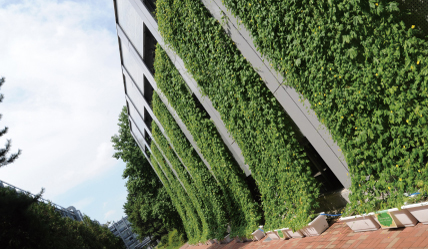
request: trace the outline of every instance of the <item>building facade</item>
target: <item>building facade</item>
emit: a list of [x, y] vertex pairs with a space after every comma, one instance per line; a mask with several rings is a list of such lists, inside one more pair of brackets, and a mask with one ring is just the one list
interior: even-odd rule
[[132, 224], [128, 221], [127, 216], [120, 220], [110, 225], [109, 230], [116, 236], [121, 238], [128, 249], [137, 249], [142, 248], [147, 245], [150, 241], [150, 237], [146, 237], [143, 241], [139, 241], [136, 234], [132, 232]]
[[[372, 9], [365, 22], [356, 22], [362, 12], [360, 4], [351, 5], [355, 28], [347, 18], [326, 16], [329, 11], [335, 12], [335, 6], [310, 4], [303, 6], [282, 2], [268, 4], [261, 1], [226, 1], [216, 0], [182, 1], [114, 0], [115, 11], [125, 93], [131, 133], [172, 197], [176, 197], [175, 206], [181, 206], [181, 218], [193, 217], [192, 224], [203, 224], [201, 231], [194, 225], [195, 238], [210, 231], [208, 220], [213, 221], [204, 207], [222, 206], [214, 201], [223, 199], [201, 183], [203, 173], [198, 172], [202, 161], [216, 179], [205, 182], [217, 182], [225, 195], [253, 201], [235, 187], [228, 189], [233, 183], [221, 171], [234, 175], [228, 168], [240, 168], [250, 182], [254, 182], [260, 192], [258, 204], [262, 207], [269, 229], [284, 225], [299, 229], [307, 224], [303, 220], [320, 211], [336, 209], [347, 204], [353, 176], [351, 202], [361, 201], [368, 194], [374, 203], [379, 199], [379, 178], [394, 165], [398, 170], [405, 160], [410, 165], [409, 151], [416, 155], [417, 149], [404, 143], [394, 130], [413, 132], [417, 130], [397, 123], [395, 113], [403, 113], [383, 90], [377, 94], [363, 92], [379, 83], [378, 90], [385, 88], [384, 78], [401, 85], [393, 75], [399, 71], [414, 70], [422, 63], [422, 56], [406, 57], [412, 51], [406, 44], [420, 36], [427, 25], [425, 21], [402, 20], [403, 14], [412, 12], [427, 16], [418, 6], [399, 8], [393, 3], [385, 13], [382, 3], [370, 4]], [[384, 55], [365, 54], [368, 50], [364, 44], [375, 41], [383, 46], [382, 50], [394, 55], [394, 62], [401, 68], [383, 76], [367, 63]], [[348, 30], [357, 29], [366, 34], [357, 39], [358, 51], [351, 56], [341, 54], [350, 37], [340, 31], [345, 23]], [[388, 42], [375, 34], [386, 18], [397, 34]], [[382, 113], [385, 121], [375, 129], [389, 128], [393, 133], [379, 132], [375, 135], [372, 129]], [[181, 149], [183, 133], [199, 157]], [[421, 93], [416, 102], [402, 101], [402, 107], [411, 103], [419, 110], [418, 104], [427, 101]], [[417, 76], [406, 82], [417, 87], [424, 72], [417, 71]], [[231, 155], [235, 163], [228, 164], [215, 153]], [[213, 226], [221, 233], [224, 221], [218, 211], [219, 222]], [[383, 193], [390, 193], [396, 183], [386, 178], [391, 186], [383, 187]], [[423, 115], [417, 112], [421, 121], [414, 122], [415, 126], [425, 127]], [[334, 199], [340, 202], [331, 209], [324, 204]], [[245, 217], [248, 231], [256, 218]], [[427, 159], [420, 153], [417, 165]], [[243, 216], [256, 213], [248, 207]], [[416, 61], [409, 70], [405, 61]], [[361, 58], [355, 59], [356, 54], [368, 56], [365, 61]], [[366, 213], [372, 208], [366, 199]], [[379, 46], [371, 49], [377, 53], [381, 51]], [[376, 98], [370, 103], [362, 98]], [[211, 127], [207, 128], [205, 119], [209, 119]], [[346, 151], [349, 166], [341, 149]], [[383, 30], [385, 38], [391, 30]], [[244, 202], [236, 206], [247, 208]], [[407, 43], [397, 40], [406, 37]], [[193, 170], [195, 160], [199, 168]], [[410, 119], [403, 119], [409, 124], [413, 124]], [[319, 204], [325, 210], [316, 210]], [[401, 52], [399, 43], [405, 44]], [[403, 149], [398, 152], [397, 143]], [[208, 144], [216, 149], [207, 149]]]
[[[150, 145], [153, 140], [151, 132], [151, 124], [152, 120], [163, 130], [162, 125], [154, 114], [151, 105], [152, 93], [156, 91], [193, 147], [207, 167], [211, 168], [201, 153], [194, 139], [184, 124], [158, 88], [154, 78], [154, 53], [156, 44], [160, 44], [172, 61], [193, 94], [194, 99], [207, 114], [214, 124], [223, 141], [246, 176], [251, 178], [251, 172], [242, 155], [242, 151], [238, 144], [230, 134], [219, 114], [208, 97], [202, 95], [195, 80], [187, 71], [181, 58], [165, 44], [160, 34], [154, 13], [156, 6], [155, 1], [125, 0], [114, 0], [117, 30], [121, 55], [121, 60], [126, 100], [132, 134], [143, 151], [150, 150]], [[302, 138], [299, 142], [304, 148], [315, 172], [313, 176], [327, 187], [325, 191], [332, 191], [350, 187], [350, 181], [349, 170], [343, 155], [336, 143], [332, 140], [328, 131], [309, 107], [309, 102], [301, 103], [297, 92], [292, 88], [280, 84], [284, 79], [261, 55], [254, 46], [247, 30], [243, 26], [237, 27], [238, 20], [223, 6], [220, 0], [210, 1], [202, 1], [213, 17], [220, 21], [224, 17], [223, 27], [241, 52], [257, 71], [269, 89], [302, 134]], [[168, 136], [163, 132], [165, 139], [169, 140]]]
[[[345, 123], [348, 114], [341, 114], [349, 100], [343, 69], [338, 75], [331, 71], [335, 64], [328, 71], [322, 57], [324, 52], [322, 46], [328, 46], [321, 42], [317, 45], [320, 57], [304, 52], [296, 37], [312, 33], [324, 42], [324, 36], [319, 34], [323, 24], [318, 24], [316, 29], [293, 33], [294, 25], [300, 30], [299, 25], [305, 26], [303, 21], [292, 23], [281, 32], [275, 29], [279, 22], [262, 19], [256, 21], [272, 30], [263, 34], [252, 21], [258, 16], [251, 9], [255, 5], [264, 10], [264, 3], [258, 1], [250, 3], [243, 1], [228, 3], [234, 11], [247, 9], [252, 13], [245, 22], [246, 27], [252, 28], [253, 38], [237, 16], [232, 14], [221, 0], [185, 1], [182, 5], [177, 1], [163, 1], [158, 3], [158, 11], [154, 0], [114, 0], [115, 11], [126, 103], [131, 133], [147, 159], [169, 192], [169, 196], [177, 196], [174, 206], [183, 206], [180, 215], [183, 221], [192, 216], [195, 223], [203, 224], [201, 232], [194, 226], [195, 234], [208, 234], [212, 214], [204, 211], [216, 205], [221, 206], [209, 188], [201, 181], [203, 173], [192, 170], [193, 162], [206, 166], [215, 179], [222, 188], [222, 193], [226, 195], [229, 182], [219, 179], [219, 171], [234, 167], [240, 169], [245, 175], [248, 184], [252, 182], [260, 189], [259, 201], [234, 189], [227, 195], [256, 202], [262, 207], [266, 221], [274, 229], [285, 223], [298, 229], [306, 225], [302, 220], [313, 214], [306, 213], [310, 209], [314, 212], [336, 209], [346, 204], [351, 184], [350, 166], [354, 177], [358, 176], [362, 181], [359, 188], [374, 175], [371, 167], [365, 172], [360, 149], [347, 151], [348, 161], [353, 163], [348, 166], [343, 153], [324, 123], [328, 124], [342, 148], [347, 150], [351, 141], [355, 142], [353, 148], [359, 148], [361, 130], [360, 117], [366, 115], [365, 110], [379, 105], [363, 106], [358, 114], [353, 108], [349, 115], [349, 126], [340, 131], [334, 129]], [[222, 158], [213, 156], [217, 151], [231, 156], [236, 164], [217, 164]], [[318, 71], [304, 65], [299, 69], [301, 58], [320, 62]], [[179, 147], [186, 139], [198, 155], [186, 153]], [[199, 135], [215, 129], [215, 143]], [[273, 42], [268, 41], [270, 36], [277, 36], [277, 44], [288, 47], [278, 52]], [[219, 222], [214, 225], [220, 235], [225, 223], [218, 211]], [[202, 127], [205, 121], [194, 117], [200, 114], [213, 125], [214, 129]], [[218, 146], [218, 142], [228, 150], [207, 150], [205, 145]], [[283, 134], [266, 131], [280, 126], [288, 128]], [[276, 61], [265, 57], [259, 51], [264, 49], [270, 51], [270, 56], [277, 56]], [[256, 219], [246, 217], [247, 233], [255, 225], [250, 222]], [[376, 165], [386, 165], [378, 152]], [[262, 117], [254, 123], [250, 117], [271, 116], [270, 109], [275, 117]], [[287, 70], [294, 71], [293, 77], [286, 78]], [[322, 78], [324, 67], [330, 78]], [[195, 114], [190, 110], [193, 106], [201, 112]], [[248, 208], [243, 215], [256, 213]], [[286, 57], [284, 64], [279, 63], [279, 57]], [[305, 97], [300, 94], [290, 85], [295, 85]], [[310, 38], [305, 38], [309, 48], [312, 42]], [[305, 158], [306, 164], [298, 162], [298, 158]], [[181, 129], [180, 134], [171, 131], [178, 130], [173, 122]], [[177, 141], [176, 136], [181, 136], [181, 131], [185, 138]], [[318, 82], [319, 88], [312, 87], [312, 82]], [[364, 125], [370, 126], [371, 121], [368, 117]], [[299, 14], [306, 15], [303, 9], [298, 9]], [[161, 61], [169, 61], [167, 66], [161, 65]], [[339, 201], [328, 207], [325, 203]], [[271, 121], [284, 114], [285, 118]], [[236, 206], [246, 208], [245, 202]], [[258, 43], [258, 49], [254, 46], [253, 39]], [[319, 204], [324, 210], [314, 209]], [[263, 10], [263, 15], [270, 15], [268, 11]], [[213, 238], [211, 234], [201, 240]], [[309, 208], [304, 208], [306, 198]], [[373, 127], [366, 127], [369, 134]], [[184, 100], [193, 104], [181, 104]], [[160, 111], [159, 105], [167, 107]], [[357, 155], [354, 162], [351, 154]], [[358, 68], [351, 74], [358, 74]], [[187, 160], [190, 156], [198, 159]], [[275, 7], [285, 11], [290, 9]], [[331, 29], [340, 25], [339, 21]], [[235, 212], [229, 208], [228, 214]], [[170, 120], [163, 113], [168, 113]]]

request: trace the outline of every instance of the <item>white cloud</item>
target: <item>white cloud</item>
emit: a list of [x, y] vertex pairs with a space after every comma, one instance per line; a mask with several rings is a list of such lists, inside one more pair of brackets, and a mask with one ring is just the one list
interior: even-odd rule
[[112, 216], [112, 215], [116, 213], [116, 211], [115, 210], [111, 210], [107, 212], [106, 212], [104, 216], [105, 219], [107, 219]]
[[93, 203], [94, 199], [93, 197], [89, 197], [82, 199], [72, 204], [71, 206], [74, 206], [76, 209], [81, 210], [82, 210], [90, 204]]
[[[105, 13], [85, 2], [28, 0], [3, 6], [0, 10], [1, 35], [0, 44], [0, 75], [6, 77], [6, 83], [0, 90], [6, 98], [0, 105], [3, 116], [0, 122], [0, 127], [9, 126], [9, 131], [3, 138], [12, 138], [12, 152], [22, 148], [22, 155], [15, 163], [0, 169], [0, 179], [35, 193], [42, 187], [47, 188], [44, 197], [52, 200], [74, 187], [108, 171], [116, 164], [116, 160], [111, 157], [113, 152], [109, 138], [118, 131], [117, 120], [120, 111], [125, 102], [120, 69], [120, 62], [116, 35], [107, 29], [99, 25], [99, 18]], [[114, 28], [114, 13], [110, 12], [108, 20]]]

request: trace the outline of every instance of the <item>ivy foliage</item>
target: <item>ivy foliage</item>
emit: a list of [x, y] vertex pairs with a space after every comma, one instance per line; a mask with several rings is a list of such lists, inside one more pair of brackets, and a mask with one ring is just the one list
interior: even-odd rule
[[[237, 163], [233, 158], [211, 120], [206, 118], [206, 114], [199, 109], [187, 88], [186, 84], [164, 50], [158, 45], [156, 49], [155, 66], [156, 71], [155, 76], [155, 81], [189, 131], [193, 137], [200, 151], [209, 164], [214, 175], [218, 181], [225, 197], [226, 209], [229, 216], [229, 224], [231, 228], [231, 236], [249, 236], [260, 225], [261, 215], [260, 209], [258, 205], [254, 200], [248, 187], [245, 181], [245, 175]], [[183, 150], [182, 154], [193, 155], [188, 158], [194, 158], [198, 161], [198, 165], [203, 164], [196, 152], [186, 139], [174, 119], [158, 96], [154, 93], [153, 100], [153, 112], [163, 125], [175, 148]], [[206, 175], [207, 167], [202, 165], [201, 174]], [[206, 184], [212, 183], [212, 180], [208, 180]]]
[[312, 176], [307, 155], [296, 139], [290, 120], [279, 103], [265, 85], [257, 73], [239, 52], [216, 19], [212, 18], [201, 2], [188, 0], [181, 1], [167, 0], [157, 0], [157, 18], [160, 32], [166, 43], [170, 45], [183, 60], [187, 69], [197, 82], [203, 94], [207, 95], [212, 102], [214, 107], [220, 114], [223, 121], [242, 151], [246, 162], [249, 166], [261, 192], [267, 230], [287, 226], [295, 230], [306, 226], [310, 221], [319, 191], [316, 181]]
[[[202, 223], [203, 229], [203, 233], [201, 236], [201, 241], [205, 241], [212, 238], [223, 238], [224, 234], [226, 231], [226, 225], [224, 216], [224, 212], [220, 206], [215, 206], [211, 205], [210, 197], [214, 199], [218, 197], [217, 194], [213, 196], [203, 192], [203, 186], [197, 185], [194, 181], [194, 179], [180, 161], [155, 122], [152, 123], [152, 132], [154, 140], [158, 144], [159, 148], [163, 153], [165, 157], [171, 164], [172, 168], [176, 173], [176, 177], [181, 180], [181, 182], [196, 209]], [[217, 212], [221, 217], [219, 221], [216, 218]]]
[[151, 150], [153, 154], [149, 153], [151, 162], [158, 176], [164, 185], [183, 222], [186, 233], [189, 240], [189, 244], [195, 244], [201, 241], [202, 231], [202, 224], [199, 216], [197, 211], [184, 188], [175, 176], [167, 164], [162, 154], [158, 149], [153, 141], [151, 145]]
[[240, 17], [251, 34], [258, 50], [271, 59], [272, 66], [287, 78], [285, 84], [293, 87], [307, 99], [321, 122], [328, 128], [344, 154], [352, 177], [351, 195], [347, 213], [364, 213], [394, 207], [400, 207], [404, 201], [404, 193], [419, 191], [427, 193], [428, 161], [428, 131], [427, 126], [428, 104], [427, 78], [428, 70], [428, 44], [414, 25], [406, 26], [401, 20], [402, 13], [396, 1], [386, 0], [377, 1], [341, 0], [315, 1], [311, 0], [292, 1], [224, 0], [224, 4], [236, 15]]
[[[217, 181], [203, 162], [180, 129], [156, 93], [153, 93], [153, 112], [161, 123], [172, 145], [182, 160], [187, 170], [192, 177], [193, 188], [196, 188], [199, 192], [203, 202], [206, 203], [206, 208], [209, 213], [215, 220], [211, 221], [218, 231], [212, 231], [214, 233], [212, 238], [222, 238], [226, 232], [227, 216], [226, 205], [224, 195]], [[172, 152], [165, 138], [159, 132], [158, 127], [155, 126], [156, 136], [159, 136], [159, 145], [166, 149], [168, 154]]]

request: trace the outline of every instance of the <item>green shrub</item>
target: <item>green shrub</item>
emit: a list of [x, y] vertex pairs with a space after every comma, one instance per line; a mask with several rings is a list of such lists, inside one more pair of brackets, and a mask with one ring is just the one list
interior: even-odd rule
[[183, 235], [178, 233], [177, 230], [173, 230], [168, 233], [161, 238], [161, 242], [157, 245], [156, 249], [179, 249], [186, 241], [184, 240]]
[[292, 125], [281, 106], [252, 67], [239, 52], [217, 21], [212, 18], [201, 2], [188, 0], [181, 1], [165, 0], [157, 0], [157, 17], [160, 32], [166, 43], [170, 45], [183, 60], [187, 68], [197, 82], [202, 92], [210, 98], [214, 107], [220, 114], [221, 118], [241, 149], [246, 162], [250, 167], [262, 195], [263, 208], [266, 221], [266, 228], [271, 229], [286, 226], [296, 229], [300, 229], [310, 221], [319, 191], [316, 181], [312, 176], [307, 156], [295, 137]]
[[405, 192], [411, 193], [420, 190], [427, 194], [428, 188], [426, 181], [428, 176], [427, 139], [428, 92], [427, 87], [428, 61], [428, 43], [421, 36], [415, 26], [407, 27], [401, 20], [397, 2], [388, 0], [378, 1], [339, 0], [319, 1], [305, 0], [295, 1], [224, 0], [225, 5], [236, 15], [242, 19], [245, 26], [251, 33], [255, 44], [260, 52], [270, 58], [274, 68], [287, 78], [285, 84], [293, 87], [307, 99], [320, 120], [329, 130], [345, 156], [352, 178], [351, 193], [347, 213], [362, 213], [403, 205]]

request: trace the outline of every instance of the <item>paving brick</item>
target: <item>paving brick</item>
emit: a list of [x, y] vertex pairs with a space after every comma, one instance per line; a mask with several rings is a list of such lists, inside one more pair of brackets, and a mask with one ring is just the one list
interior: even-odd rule
[[341, 248], [350, 248], [351, 245], [349, 244], [345, 244], [340, 247]]
[[376, 248], [377, 245], [380, 244], [381, 240], [375, 239], [373, 239], [367, 246], [367, 248]]
[[400, 240], [400, 238], [394, 238], [393, 241], [390, 242], [386, 248], [392, 248], [396, 243], [396, 242]]
[[414, 239], [414, 244], [413, 242], [412, 247], [419, 247], [419, 245], [428, 237], [418, 237]]
[[415, 241], [419, 238], [411, 237], [407, 237], [409, 238], [405, 238], [404, 241], [404, 242], [409, 243], [413, 243], [411, 244], [415, 243]]
[[362, 240], [356, 240], [355, 242], [351, 244], [350, 248], [358, 248], [358, 247], [362, 242]]
[[399, 238], [399, 240], [392, 246], [395, 248], [407, 248], [411, 247], [414, 242], [414, 240], [409, 240], [409, 238]]
[[370, 235], [366, 233], [362, 235], [357, 239], [360, 240], [364, 240], [368, 238], [369, 236]]
[[328, 241], [334, 241], [338, 240], [338, 237], [332, 237], [328, 238]]
[[382, 248], [383, 249], [387, 247], [390, 243], [380, 243], [374, 248]]
[[370, 244], [374, 241], [376, 240], [374, 239], [367, 239], [362, 242], [364, 244]]
[[384, 234], [380, 233], [383, 231], [379, 230], [376, 230], [378, 231], [373, 231], [368, 233], [369, 237], [368, 235], [368, 238], [374, 238], [383, 237], [387, 237], [388, 235], [389, 234]]
[[342, 246], [347, 242], [345, 241], [339, 241], [339, 242], [336, 246], [336, 248], [341, 248], [341, 246]]
[[428, 239], [426, 236], [425, 240], [424, 240], [417, 246], [420, 247], [428, 247]]
[[366, 243], [361, 243], [355, 248], [370, 248], [368, 245], [370, 244]]
[[414, 226], [412, 227], [407, 227], [401, 232], [404, 233], [415, 234], [415, 231], [418, 229]]
[[387, 237], [389, 238], [385, 238], [380, 242], [383, 243], [389, 243], [393, 241], [395, 239], [393, 238]]
[[415, 232], [414, 237], [419, 237], [426, 232], [424, 228], [422, 227], [418, 227], [418, 228]]
[[380, 230], [367, 232], [357, 233], [352, 232], [345, 224], [341, 223], [337, 224], [335, 223], [320, 236], [300, 238], [287, 240], [275, 240], [268, 242], [260, 241], [254, 242], [238, 243], [234, 241], [228, 244], [216, 245], [218, 244], [196, 246], [184, 245], [179, 249], [292, 249], [298, 249], [303, 248], [307, 249], [320, 248], [401, 248], [428, 248], [428, 226], [424, 226], [423, 224], [419, 224], [415, 227], [385, 230]]

